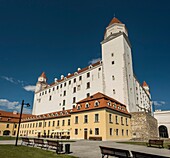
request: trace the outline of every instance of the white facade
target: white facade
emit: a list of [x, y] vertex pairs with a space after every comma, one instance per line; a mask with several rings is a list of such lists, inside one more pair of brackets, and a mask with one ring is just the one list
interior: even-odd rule
[[[43, 73], [39, 78], [37, 83], [36, 88], [34, 99], [33, 114], [41, 114], [50, 112], [59, 111], [65, 109], [70, 109], [74, 106], [76, 102], [85, 98], [90, 95], [100, 92], [109, 96], [113, 98], [126, 105], [129, 112], [141, 111], [145, 110], [149, 112], [151, 111], [151, 105], [149, 89], [147, 85], [144, 87], [140, 85], [140, 84], [134, 76], [132, 59], [130, 42], [129, 42], [127, 29], [126, 29], [125, 25], [121, 23], [117, 18], [113, 18], [111, 22], [107, 28], [105, 34], [104, 39], [101, 43], [102, 51], [102, 61], [89, 66], [72, 74], [68, 74], [68, 76], [61, 76], [61, 80], [55, 79], [55, 83], [49, 85], [46, 83], [46, 77]], [[42, 77], [45, 78], [43, 81]]]
[[[157, 119], [158, 123], [159, 133], [160, 137], [170, 138], [170, 111], [161, 111], [157, 110], [159, 111], [154, 112], [154, 117]], [[166, 133], [167, 131], [167, 135]]]

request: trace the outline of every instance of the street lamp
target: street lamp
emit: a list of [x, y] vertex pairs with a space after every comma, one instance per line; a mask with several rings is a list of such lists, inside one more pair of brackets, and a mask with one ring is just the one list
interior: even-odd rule
[[23, 99], [22, 101], [21, 109], [19, 121], [17, 134], [15, 146], [17, 146], [18, 139], [20, 127], [21, 120], [22, 116], [23, 106], [26, 105], [28, 107], [31, 105], [28, 103], [25, 104]]

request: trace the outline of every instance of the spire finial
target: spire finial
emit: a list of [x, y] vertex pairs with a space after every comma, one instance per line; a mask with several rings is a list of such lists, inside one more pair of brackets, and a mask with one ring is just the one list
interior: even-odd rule
[[114, 19], [116, 16], [114, 12], [114, 14]]

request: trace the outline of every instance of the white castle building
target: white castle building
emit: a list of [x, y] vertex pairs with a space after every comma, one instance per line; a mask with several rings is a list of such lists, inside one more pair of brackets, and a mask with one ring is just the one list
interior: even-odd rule
[[111, 97], [127, 106], [128, 111], [131, 112], [144, 111], [151, 112], [151, 96], [149, 91], [149, 87], [145, 82], [141, 85], [135, 76], [133, 70], [132, 54], [131, 49], [131, 45], [128, 36], [128, 32], [126, 26], [116, 18], [113, 18], [106, 29], [103, 41], [101, 42], [102, 54], [102, 60], [94, 64], [88, 66], [82, 69], [78, 68], [75, 72], [66, 76], [61, 75], [61, 79], [54, 79], [54, 83], [50, 84], [47, 83], [47, 79], [44, 71], [39, 78], [36, 87], [34, 98], [33, 114], [37, 115], [51, 112], [64, 110], [71, 109], [75, 106], [77, 102], [87, 97], [99, 92]]

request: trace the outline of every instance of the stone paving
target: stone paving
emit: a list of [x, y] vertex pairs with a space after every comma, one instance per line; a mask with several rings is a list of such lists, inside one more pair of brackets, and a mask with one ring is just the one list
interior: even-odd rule
[[[131, 151], [132, 150], [137, 151], [154, 154], [157, 155], [165, 156], [170, 157], [170, 150], [166, 149], [162, 149], [158, 148], [149, 147], [137, 145], [133, 145], [117, 143], [112, 141], [98, 141], [80, 140], [76, 140], [76, 142], [73, 142], [63, 143], [65, 147], [65, 144], [70, 144], [71, 147], [70, 148], [71, 154], [68, 154], [81, 158], [100, 158], [102, 157], [101, 154], [99, 147], [100, 145], [103, 146], [118, 148], [123, 149], [127, 149]], [[15, 141], [0, 141], [0, 144], [15, 144]], [[21, 143], [21, 141], [19, 141], [18, 144], [19, 146]]]

